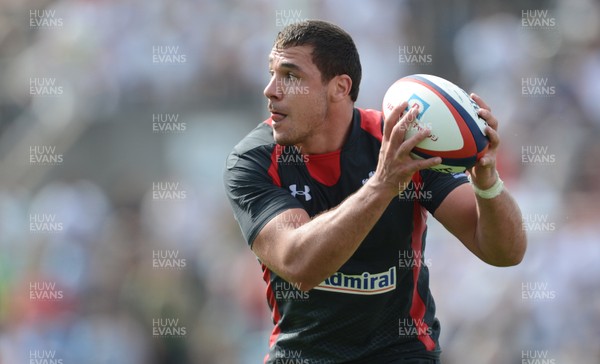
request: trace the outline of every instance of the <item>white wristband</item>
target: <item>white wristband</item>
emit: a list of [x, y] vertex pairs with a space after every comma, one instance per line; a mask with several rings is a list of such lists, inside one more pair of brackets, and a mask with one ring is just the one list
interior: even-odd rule
[[504, 188], [504, 182], [500, 179], [498, 171], [496, 171], [497, 180], [491, 187], [485, 190], [480, 189], [473, 183], [470, 175], [469, 174], [468, 179], [472, 186], [476, 195], [484, 199], [492, 199], [500, 195]]

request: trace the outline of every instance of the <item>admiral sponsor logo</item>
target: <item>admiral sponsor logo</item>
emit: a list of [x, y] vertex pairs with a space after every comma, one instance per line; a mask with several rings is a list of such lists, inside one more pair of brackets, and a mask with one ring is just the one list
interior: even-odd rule
[[63, 359], [56, 356], [56, 350], [29, 350], [29, 364], [63, 364]]
[[384, 272], [372, 274], [368, 272], [364, 272], [359, 275], [349, 275], [339, 272], [335, 273], [313, 289], [343, 293], [365, 295], [373, 295], [393, 291], [396, 287], [396, 268], [395, 266]]
[[521, 364], [556, 364], [556, 359], [549, 357], [548, 350], [523, 350], [521, 354]]
[[399, 336], [429, 336], [432, 334], [432, 330], [423, 319], [408, 319], [404, 318], [399, 320]]

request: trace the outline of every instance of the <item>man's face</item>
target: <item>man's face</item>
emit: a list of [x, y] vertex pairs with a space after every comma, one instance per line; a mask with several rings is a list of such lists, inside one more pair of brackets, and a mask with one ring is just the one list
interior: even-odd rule
[[312, 61], [312, 46], [296, 46], [283, 49], [272, 48], [269, 58], [269, 70], [271, 77], [264, 91], [265, 95], [268, 99], [268, 107], [271, 115], [275, 141], [281, 145], [300, 145], [307, 141], [311, 136], [319, 132], [320, 127], [324, 124], [328, 108], [327, 85], [322, 82], [321, 73], [317, 67]]

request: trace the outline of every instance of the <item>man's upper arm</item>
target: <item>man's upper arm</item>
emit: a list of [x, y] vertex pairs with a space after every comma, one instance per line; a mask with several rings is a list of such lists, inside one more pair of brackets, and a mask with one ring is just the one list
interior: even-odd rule
[[295, 208], [283, 211], [265, 224], [256, 237], [251, 247], [253, 251], [260, 261], [281, 277], [289, 281], [293, 274], [290, 269], [293, 266], [290, 261], [298, 257], [292, 255], [290, 242], [294, 242], [286, 234], [300, 226], [310, 221], [310, 217], [304, 209]]
[[436, 210], [434, 216], [444, 227], [461, 241], [472, 253], [481, 258], [482, 254], [476, 243], [475, 235], [477, 227], [478, 216], [476, 200], [472, 187], [468, 184], [464, 184], [457, 187], [447, 195]]
[[478, 216], [476, 199], [471, 186], [468, 182], [465, 173], [453, 174], [441, 173], [428, 170], [424, 170], [420, 172], [424, 183], [424, 188], [432, 193], [426, 195], [431, 198], [421, 202], [445, 228], [456, 237], [472, 252], [477, 256], [481, 258], [481, 253], [476, 243], [475, 234], [477, 226]]
[[247, 243], [251, 246], [260, 232], [267, 223], [286, 210], [302, 208], [301, 203], [286, 190], [276, 185], [268, 173], [268, 169], [271, 162], [268, 152], [259, 148], [240, 155], [234, 151], [228, 158], [227, 167], [224, 173], [224, 182], [227, 196], [233, 209], [234, 215], [240, 226], [243, 235]]

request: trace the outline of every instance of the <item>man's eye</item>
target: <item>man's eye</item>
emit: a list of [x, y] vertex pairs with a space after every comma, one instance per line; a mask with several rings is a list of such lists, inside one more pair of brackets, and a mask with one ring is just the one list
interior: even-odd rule
[[294, 80], [299, 78], [295, 75], [291, 73], [288, 73], [287, 76], [288, 79], [292, 79]]

